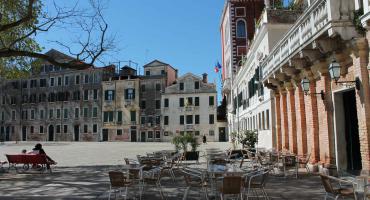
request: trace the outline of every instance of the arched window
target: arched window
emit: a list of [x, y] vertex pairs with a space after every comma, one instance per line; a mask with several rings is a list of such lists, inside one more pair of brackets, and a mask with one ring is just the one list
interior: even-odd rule
[[240, 38], [245, 38], [246, 36], [246, 31], [245, 22], [243, 20], [239, 20], [238, 22], [237, 20], [237, 37]]

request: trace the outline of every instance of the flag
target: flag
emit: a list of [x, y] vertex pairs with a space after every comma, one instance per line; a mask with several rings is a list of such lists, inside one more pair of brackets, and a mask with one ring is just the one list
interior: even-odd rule
[[222, 67], [220, 63], [218, 61], [214, 68], [214, 69], [217, 74]]

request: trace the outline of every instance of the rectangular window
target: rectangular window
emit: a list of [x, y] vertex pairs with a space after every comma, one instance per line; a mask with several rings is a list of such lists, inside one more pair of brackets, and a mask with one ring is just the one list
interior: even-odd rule
[[169, 100], [170, 99], [166, 98], [164, 100], [164, 107], [167, 107], [165, 108], [169, 107]]
[[179, 90], [182, 91], [184, 90], [184, 83], [179, 83]]
[[103, 118], [104, 117], [103, 121], [106, 122], [113, 122], [113, 111], [105, 111], [104, 114]]
[[68, 125], [64, 125], [64, 133], [67, 133], [68, 131]]
[[35, 119], [35, 109], [34, 111], [32, 108], [31, 113], [30, 119], [33, 120]]
[[156, 139], [159, 139], [160, 137], [160, 131], [156, 131]]
[[214, 96], [209, 96], [209, 106], [214, 106]]
[[44, 119], [44, 110], [42, 108], [40, 111], [40, 119]]
[[34, 126], [31, 126], [30, 129], [30, 133], [34, 133]]
[[259, 113], [258, 116], [258, 128], [260, 131], [262, 127], [261, 124], [262, 124], [261, 121], [262, 123], [261, 117], [261, 113]]
[[179, 105], [180, 107], [184, 107], [184, 98], [180, 98], [179, 101]]
[[88, 125], [85, 124], [84, 127], [84, 133], [87, 133], [88, 131]]
[[105, 93], [105, 100], [110, 101], [114, 100], [115, 96], [115, 91], [113, 90], [106, 90]]
[[61, 110], [59, 109], [56, 110], [57, 114], [55, 115], [57, 115], [57, 119], [60, 119], [61, 117]]
[[44, 133], [44, 128], [45, 127], [41, 126], [39, 128], [39, 133]]
[[70, 77], [66, 76], [64, 78], [64, 85], [67, 86], [69, 85], [69, 78]]
[[195, 131], [195, 136], [200, 136], [200, 131]]
[[93, 133], [97, 133], [97, 124], [93, 124]]
[[75, 83], [76, 85], [80, 84], [80, 77], [81, 76], [77, 75], [75, 77]]
[[84, 107], [83, 110], [83, 117], [86, 118], [88, 117], [88, 107]]
[[262, 129], [265, 130], [266, 130], [266, 126], [264, 125], [266, 125], [265, 120], [265, 112], [262, 112]]
[[193, 124], [193, 115], [186, 115], [186, 124]]
[[161, 102], [159, 101], [161, 100], [156, 100], [156, 109], [160, 109]]
[[142, 86], [141, 84], [141, 92], [145, 92], [146, 90], [144, 83]]
[[164, 125], [168, 125], [169, 124], [169, 120], [168, 116], [164, 116]]
[[61, 133], [61, 127], [62, 126], [58, 125], [56, 127], [56, 133]]
[[117, 135], [120, 136], [122, 135], [122, 129], [117, 129]]
[[130, 111], [131, 121], [132, 122], [136, 122], [136, 111]]
[[146, 102], [147, 101], [143, 100], [141, 102], [140, 108], [141, 106], [141, 109], [146, 109]]
[[146, 119], [143, 115], [141, 118], [141, 123], [143, 126], [146, 122], [145, 118]]
[[89, 90], [84, 90], [84, 99], [86, 102], [89, 98]]
[[135, 99], [135, 89], [131, 88], [127, 88], [129, 89], [125, 89], [125, 99], [129, 99], [130, 100]]
[[51, 109], [49, 111], [49, 119], [51, 119], [55, 116], [53, 116], [53, 111], [55, 110]]
[[96, 100], [98, 99], [98, 91], [99, 90], [95, 89], [93, 91], [93, 99]]
[[150, 71], [147, 71], [145, 72], [146, 76], [150, 76]]
[[12, 114], [12, 120], [14, 121], [16, 117], [16, 113], [13, 109]]
[[50, 87], [53, 87], [54, 85], [54, 78], [52, 78], [54, 77], [50, 78]]
[[160, 116], [156, 116], [156, 124], [159, 125], [160, 123]]
[[193, 104], [193, 98], [191, 97], [187, 97], [186, 105], [188, 106], [192, 106]]
[[40, 79], [40, 87], [46, 87], [46, 79]]
[[161, 84], [157, 83], [156, 84], [156, 91], [160, 91], [161, 89]]
[[209, 136], [214, 136], [214, 130], [209, 130]]
[[5, 119], [5, 115], [3, 111], [1, 113], [1, 120], [4, 121]]
[[28, 86], [28, 82], [27, 81], [23, 81], [22, 84], [22, 88], [27, 88]]
[[180, 115], [180, 125], [184, 125], [184, 115]]
[[92, 117], [95, 118], [97, 118], [98, 108], [97, 107], [93, 107]]
[[153, 131], [148, 131], [148, 138], [153, 138]]
[[79, 117], [79, 108], [75, 108], [75, 118], [78, 119]]
[[164, 75], [165, 75], [165, 70], [161, 70], [161, 74]]
[[58, 79], [57, 83], [59, 87], [60, 86], [62, 85], [62, 77], [58, 77], [57, 81]]
[[6, 103], [6, 96], [3, 96], [2, 99], [2, 104], [5, 105]]
[[195, 115], [195, 124], [199, 124], [200, 122], [200, 116], [199, 115]]
[[194, 104], [195, 106], [199, 106], [199, 97], [195, 97], [194, 100], [195, 98], [195, 103]]
[[270, 127], [269, 116], [269, 109], [267, 109], [266, 112], [266, 129], [268, 129], [269, 131]]
[[65, 108], [63, 113], [64, 117], [64, 119], [67, 119], [68, 117], [68, 109]]
[[199, 81], [195, 81], [194, 84], [194, 89], [199, 89], [200, 83], [199, 85]]
[[80, 100], [80, 91], [74, 91], [73, 94], [73, 100]]
[[84, 82], [85, 84], [89, 83], [89, 75], [85, 75], [84, 78]]
[[122, 111], [117, 111], [117, 122], [122, 122]]
[[214, 124], [214, 115], [212, 114], [210, 115], [209, 116], [209, 124]]

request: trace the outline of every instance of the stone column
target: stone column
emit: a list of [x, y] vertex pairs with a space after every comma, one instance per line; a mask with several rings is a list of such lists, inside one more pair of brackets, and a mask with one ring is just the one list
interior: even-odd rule
[[289, 128], [288, 126], [289, 134], [289, 150], [294, 153], [297, 154], [297, 134], [296, 117], [295, 98], [295, 88], [291, 85], [293, 84], [289, 84], [289, 86], [287, 86], [288, 96], [287, 95], [288, 105], [287, 103], [288, 116]]
[[289, 149], [289, 135], [288, 120], [287, 101], [287, 93], [285, 89], [284, 89], [280, 91], [281, 99], [280, 97], [281, 117], [281, 123], [282, 141], [282, 148], [285, 149]]
[[280, 95], [277, 91], [275, 94], [275, 116], [276, 123], [275, 121], [276, 127], [276, 139], [277, 143], [276, 145], [278, 151], [282, 150], [282, 143], [281, 126], [281, 118], [280, 101]]
[[368, 68], [369, 62], [369, 45], [370, 33], [368, 30], [365, 37], [368, 39], [362, 38], [358, 39], [356, 42], [358, 50], [358, 57], [353, 57], [354, 71], [354, 75], [360, 79], [361, 84], [360, 90], [356, 90], [356, 106], [357, 110], [359, 131], [361, 156], [362, 160], [362, 168], [366, 170], [370, 170], [370, 93], [369, 72]]

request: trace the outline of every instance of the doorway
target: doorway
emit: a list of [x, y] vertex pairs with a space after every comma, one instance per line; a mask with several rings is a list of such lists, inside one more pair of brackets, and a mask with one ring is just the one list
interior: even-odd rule
[[75, 125], [74, 128], [74, 141], [79, 141], [80, 137], [80, 126], [79, 125]]
[[102, 141], [105, 142], [103, 141], [108, 141], [108, 129], [103, 129], [102, 132]]
[[5, 130], [5, 141], [10, 141], [10, 128], [8, 125]]
[[54, 141], [54, 129], [53, 125], [50, 125], [49, 127], [48, 134], [49, 138], [48, 136], [48, 141]]
[[146, 132], [141, 132], [141, 138], [140, 136], [141, 142], [145, 142], [146, 140]]
[[337, 164], [339, 169], [350, 170], [361, 170], [362, 168], [359, 133], [357, 113], [356, 102], [356, 93], [354, 89], [351, 90], [337, 93], [334, 94], [335, 110], [336, 144]]
[[131, 142], [137, 142], [137, 137], [136, 132], [137, 134], [136, 130], [131, 130]]
[[226, 142], [226, 128], [224, 127], [219, 127], [219, 142]]
[[27, 128], [28, 127], [24, 126], [22, 128], [22, 141], [27, 141]]
[[347, 169], [352, 170], [361, 170], [362, 168], [360, 145], [359, 135], [358, 122], [356, 104], [356, 97], [355, 90], [354, 90], [343, 93], [344, 114], [345, 116], [345, 133], [346, 131], [345, 137], [346, 141], [347, 161]]

